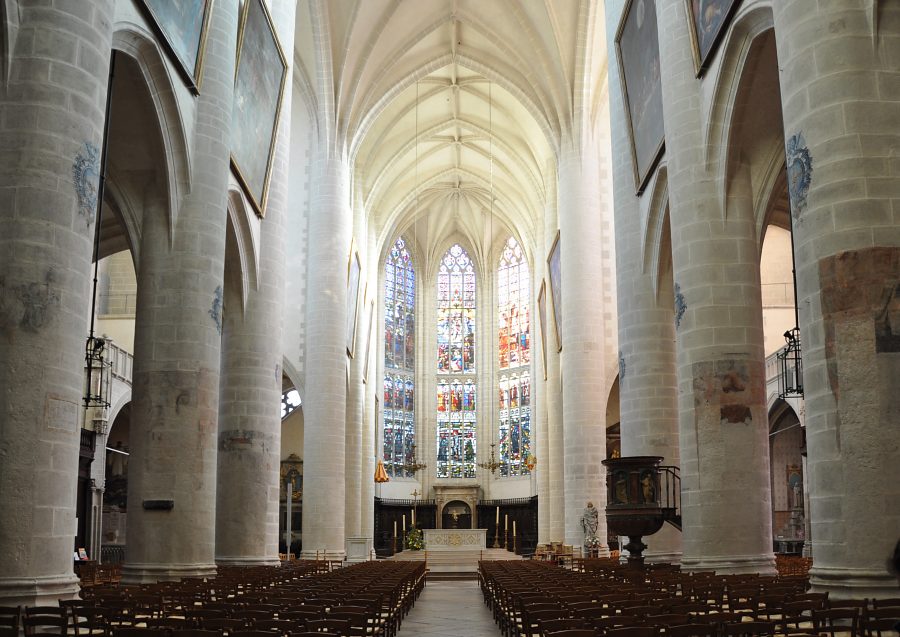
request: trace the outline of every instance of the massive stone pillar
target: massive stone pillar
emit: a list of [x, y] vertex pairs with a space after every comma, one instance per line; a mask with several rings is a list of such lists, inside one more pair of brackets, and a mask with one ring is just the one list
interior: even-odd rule
[[[561, 372], [563, 407], [563, 432], [565, 495], [564, 524], [566, 544], [583, 546], [584, 534], [581, 523], [582, 512], [589, 501], [602, 512], [606, 505], [605, 470], [601, 463], [605, 456], [606, 374], [604, 368], [604, 313], [612, 310], [604, 306], [602, 292], [598, 290], [598, 276], [603, 270], [603, 237], [599, 185], [601, 180], [599, 141], [588, 135], [578, 149], [570, 146], [562, 150], [559, 162], [559, 215], [562, 276], [562, 335]], [[606, 527], [605, 516], [601, 516], [597, 534], [605, 549]]]
[[[281, 440], [280, 396], [282, 392], [283, 310], [285, 295], [285, 222], [288, 215], [288, 174], [290, 150], [292, 81], [285, 84], [265, 217], [261, 222], [259, 250], [259, 281], [256, 289], [251, 289], [244, 305], [229, 305], [224, 315], [218, 446], [218, 477], [216, 499], [216, 563], [242, 565], [278, 563], [278, 548]], [[292, 51], [295, 1], [277, 0], [270, 9], [275, 23], [282, 48], [286, 51]]]
[[[666, 465], [679, 465], [679, 453], [674, 314], [671, 302], [672, 294], [671, 267], [663, 267], [672, 260], [668, 232], [667, 200], [653, 201], [652, 187], [639, 198], [635, 194], [629, 136], [618, 64], [609, 64], [613, 186], [615, 219], [617, 290], [621, 451], [623, 456], [644, 455], [662, 456]], [[661, 531], [643, 539], [649, 548], [644, 554], [649, 561], [679, 561], [681, 556], [681, 532], [666, 524]], [[607, 2], [607, 40], [610, 46], [610, 60], [615, 58], [614, 38], [625, 0]], [[641, 247], [647, 241], [646, 253]]]
[[343, 158], [334, 156], [335, 151], [321, 148], [315, 161], [314, 190], [311, 200], [308, 253], [309, 277], [307, 310], [306, 397], [304, 404], [304, 486], [302, 520], [303, 536], [302, 556], [308, 560], [325, 555], [330, 559], [341, 559], [345, 552], [345, 451], [347, 367], [347, 266], [351, 244], [352, 218], [350, 207], [349, 165]]
[[[752, 208], [745, 206], [745, 193], [732, 190], [724, 211], [716, 187], [718, 176], [708, 173], [699, 84], [695, 77], [688, 29], [659, 28], [659, 35], [673, 257], [683, 512], [683, 567], [694, 569], [712, 569], [722, 572], [773, 572], [767, 412], [757, 239]], [[657, 4], [658, 25], [688, 24], [684, 1], [665, 0]]]
[[822, 4], [811, 11], [804, 0], [787, 0], [775, 4], [775, 23], [793, 224], [804, 375], [810, 502], [814, 565], [810, 574], [813, 587], [843, 597], [897, 596], [897, 581], [884, 566], [900, 533], [900, 438], [896, 430], [900, 404], [900, 220], [900, 167], [897, 157], [900, 138], [900, 8], [896, 3], [872, 3], [859, 0]]
[[544, 228], [537, 228], [532, 270], [531, 327], [532, 359], [532, 419], [533, 453], [538, 460], [534, 473], [538, 503], [538, 543], [550, 543], [550, 499], [549, 424], [547, 402], [547, 383], [545, 378], [546, 354], [541, 348], [546, 348], [549, 344], [546, 322], [542, 323], [539, 315], [540, 309], [538, 302], [541, 284], [544, 280], [545, 267], [544, 262]]
[[0, 447], [0, 543], [5, 549], [0, 563], [0, 605], [42, 605], [73, 596], [79, 588], [71, 566], [76, 520], [76, 484], [80, 439], [79, 423], [84, 385], [84, 356], [90, 306], [90, 275], [111, 42], [112, 0], [86, 0], [75, 3], [18, 3], [18, 25], [7, 19], [3, 28], [5, 86], [0, 94], [0, 264]]
[[237, 25], [236, 3], [216, 3], [211, 18], [205, 59], [202, 91], [196, 99], [196, 122], [191, 142], [193, 167], [190, 193], [183, 198], [177, 211], [158, 204], [159, 196], [151, 192], [143, 214], [137, 300], [127, 524], [129, 533], [122, 581], [132, 583], [210, 575], [215, 572], [216, 439], [217, 435], [226, 217], [226, 196]]
[[[347, 537], [358, 538], [361, 534], [362, 465], [363, 421], [363, 400], [365, 387], [362, 383], [364, 350], [363, 336], [364, 330], [360, 324], [364, 322], [364, 304], [359, 302], [359, 318], [356, 333], [356, 349], [354, 357], [349, 363], [349, 382], [346, 406], [346, 436], [345, 503], [345, 532]], [[364, 286], [360, 285], [360, 294], [364, 293]]]
[[[536, 270], [545, 274], [546, 318], [546, 335], [545, 340], [547, 364], [547, 379], [544, 384], [547, 415], [547, 449], [545, 453], [544, 469], [548, 475], [548, 501], [543, 503], [539, 502], [539, 507], [546, 507], [548, 516], [548, 532], [547, 541], [563, 542], [565, 537], [565, 487], [564, 474], [565, 458], [563, 444], [563, 401], [560, 379], [560, 356], [557, 344], [557, 329], [554, 325], [552, 296], [550, 282], [547, 272], [546, 259], [558, 232], [557, 204], [555, 185], [551, 179], [548, 186], [548, 202], [545, 207], [544, 244]], [[536, 306], [535, 315], [541, 310]]]

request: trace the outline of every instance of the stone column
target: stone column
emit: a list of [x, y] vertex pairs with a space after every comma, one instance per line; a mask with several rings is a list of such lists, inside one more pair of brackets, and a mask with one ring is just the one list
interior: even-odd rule
[[[364, 329], [360, 324], [364, 322], [363, 302], [359, 302], [359, 317], [356, 332], [356, 350], [354, 358], [349, 362], [349, 383], [346, 406], [346, 458], [345, 487], [346, 493], [345, 530], [347, 537], [359, 537], [361, 533], [361, 512], [362, 480], [363, 404], [364, 386], [362, 382], [364, 349], [363, 337]], [[365, 291], [361, 283], [360, 295]]]
[[[546, 289], [546, 316], [547, 378], [545, 385], [545, 399], [547, 411], [547, 447], [545, 468], [548, 474], [549, 492], [547, 502], [543, 505], [539, 502], [539, 507], [546, 505], [549, 519], [548, 541], [563, 542], [565, 535], [564, 519], [565, 503], [565, 458], [563, 446], [563, 435], [562, 390], [560, 382], [560, 356], [557, 344], [557, 331], [554, 326], [552, 294], [546, 258], [558, 233], [558, 220], [555, 182], [551, 178], [548, 182], [548, 201], [545, 207], [543, 252], [536, 269], [544, 274]], [[547, 168], [554, 173], [556, 166]]]
[[[645, 232], [652, 233], [653, 229], [644, 227], [643, 219], [656, 214], [656, 223], [668, 225], [665, 202], [657, 202], [658, 210], [651, 210], [651, 193], [646, 191], [640, 199], [635, 194], [630, 144], [617, 64], [609, 64], [613, 185], [617, 255], [616, 266], [618, 297], [617, 305], [618, 317], [620, 423], [622, 455], [661, 455], [666, 465], [679, 465], [679, 454], [674, 313], [671, 303], [673, 293], [670, 267], [663, 269], [652, 255], [657, 255], [660, 263], [671, 259], [671, 245], [655, 240], [648, 242], [646, 255], [641, 248]], [[681, 532], [666, 524], [661, 531], [642, 540], [650, 547], [643, 553], [649, 561], [679, 561], [681, 556]], [[610, 60], [615, 60], [615, 35], [625, 0], [607, 1], [607, 37]], [[664, 237], [669, 234], [664, 230], [655, 236]]]
[[347, 305], [347, 266], [351, 244], [352, 218], [350, 207], [349, 166], [343, 158], [334, 156], [336, 151], [320, 148], [313, 179], [314, 189], [311, 199], [308, 254], [309, 276], [307, 312], [306, 397], [304, 404], [304, 487], [302, 521], [303, 544], [302, 555], [305, 560], [325, 554], [329, 559], [342, 559], [345, 553], [345, 451], [347, 367], [346, 339]]
[[[563, 411], [562, 427], [565, 458], [565, 544], [583, 546], [584, 534], [581, 523], [582, 512], [589, 501], [602, 512], [606, 505], [605, 470], [601, 463], [605, 456], [606, 374], [604, 368], [604, 309], [602, 296], [597, 293], [598, 275], [602, 270], [602, 215], [598, 185], [600, 180], [599, 140], [587, 135], [577, 149], [570, 141], [561, 152], [559, 163], [559, 214], [562, 269], [562, 349], [561, 364]], [[597, 537], [606, 538], [606, 516], [601, 516]]]
[[226, 224], [226, 194], [229, 166], [229, 137], [234, 79], [237, 9], [234, 3], [216, 3], [212, 14], [206, 50], [202, 93], [196, 98], [192, 183], [178, 210], [167, 210], [157, 193], [151, 191], [143, 213], [137, 301], [127, 517], [128, 537], [123, 582], [133, 583], [213, 575], [215, 570], [216, 439], [217, 435], [221, 338], [223, 314], [223, 277]]
[[545, 251], [544, 228], [537, 227], [536, 232], [535, 249], [533, 253], [532, 267], [531, 330], [532, 356], [532, 425], [533, 447], [532, 452], [538, 460], [534, 473], [538, 503], [538, 543], [549, 543], [551, 532], [550, 503], [551, 494], [550, 483], [549, 427], [547, 400], [547, 382], [545, 378], [545, 365], [546, 355], [541, 348], [547, 348], [553, 337], [549, 334], [546, 322], [541, 333], [540, 308], [538, 304], [541, 283], [545, 281]]
[[84, 386], [84, 357], [91, 298], [90, 279], [96, 203], [110, 56], [112, 1], [87, 0], [75, 3], [18, 3], [18, 27], [6, 22], [3, 37], [11, 55], [2, 60], [10, 73], [0, 96], [0, 226], [0, 373], [0, 510], [0, 545], [5, 547], [0, 564], [0, 605], [43, 605], [76, 595], [79, 584], [72, 571], [76, 513], [76, 488], [80, 439], [79, 424]]
[[[739, 178], [730, 187], [727, 210], [723, 210], [715, 185], [721, 177], [707, 173], [700, 85], [695, 79], [688, 29], [659, 28], [659, 36], [673, 258], [683, 512], [683, 566], [692, 570], [711, 569], [721, 572], [773, 572], [767, 410], [757, 241], [753, 213]], [[665, 0], [657, 4], [658, 25], [687, 24], [684, 1]]]
[[896, 597], [898, 581], [884, 567], [900, 534], [900, 437], [897, 433], [897, 415], [900, 411], [900, 327], [900, 165], [896, 156], [900, 138], [900, 8], [894, 3], [871, 3], [860, 0], [823, 4], [812, 11], [802, 0], [785, 0], [774, 7], [794, 236], [803, 361], [811, 518], [814, 564], [810, 574], [813, 587], [841, 597]]
[[[278, 564], [281, 434], [280, 397], [282, 392], [283, 310], [285, 295], [285, 221], [287, 217], [288, 173], [290, 150], [292, 82], [287, 80], [282, 103], [266, 209], [260, 227], [258, 287], [251, 290], [242, 308], [236, 294], [224, 314], [221, 388], [219, 401], [218, 476], [216, 499], [216, 563], [229, 565]], [[292, 51], [295, 2], [278, 0], [271, 7], [274, 24], [291, 26], [279, 30], [279, 39], [284, 51]]]

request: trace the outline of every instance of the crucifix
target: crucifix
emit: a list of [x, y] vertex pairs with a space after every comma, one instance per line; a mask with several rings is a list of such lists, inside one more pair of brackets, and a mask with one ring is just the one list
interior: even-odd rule
[[415, 527], [416, 525], [416, 516], [417, 500], [420, 495], [424, 495], [417, 490], [416, 488], [411, 494], [414, 498], [414, 505], [412, 511], [412, 526]]

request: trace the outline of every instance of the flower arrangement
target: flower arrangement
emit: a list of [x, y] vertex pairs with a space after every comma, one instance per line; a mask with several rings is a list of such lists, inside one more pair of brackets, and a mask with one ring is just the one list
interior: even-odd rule
[[602, 543], [599, 538], [595, 536], [585, 538], [584, 547], [587, 549], [596, 549], [602, 547]]
[[407, 533], [405, 541], [405, 548], [409, 550], [422, 550], [424, 547], [424, 535], [421, 529], [413, 526]]

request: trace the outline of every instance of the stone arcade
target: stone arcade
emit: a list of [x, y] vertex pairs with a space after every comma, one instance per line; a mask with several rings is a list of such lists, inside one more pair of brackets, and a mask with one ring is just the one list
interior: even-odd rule
[[[222, 565], [277, 565], [280, 553], [339, 560], [389, 554], [395, 524], [440, 529], [444, 519], [485, 531], [487, 546], [518, 531], [517, 545], [583, 545], [582, 511], [589, 500], [599, 508], [599, 554], [607, 554], [605, 458], [660, 455], [680, 478], [680, 523], [648, 538], [647, 559], [678, 562], [684, 569], [772, 573], [775, 548], [812, 556], [811, 584], [838, 597], [896, 596], [897, 581], [884, 566], [900, 534], [900, 87], [900, 4], [883, 0], [716, 0], [697, 23], [686, 0], [243, 0], [186, 0], [177, 6], [151, 0], [4, 0], [0, 5], [0, 492], [0, 606], [54, 602], [77, 594], [72, 551], [84, 546], [92, 559], [120, 564], [123, 583], [210, 576]], [[85, 409], [85, 339], [90, 331], [107, 340], [99, 381], [106, 404]], [[802, 379], [776, 357], [795, 326], [801, 336]], [[650, 55], [648, 65], [633, 65], [634, 50]], [[390, 482], [372, 482], [379, 462]]]

